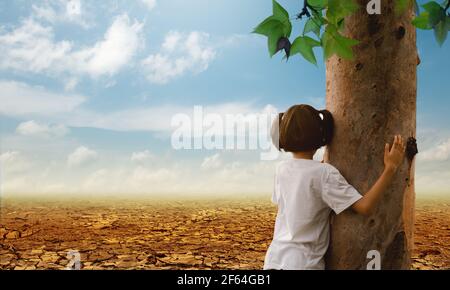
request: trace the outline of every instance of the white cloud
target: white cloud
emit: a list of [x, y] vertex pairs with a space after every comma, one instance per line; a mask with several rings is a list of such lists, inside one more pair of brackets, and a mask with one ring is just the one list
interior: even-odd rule
[[71, 112], [85, 101], [85, 97], [78, 95], [69, 95], [59, 94], [47, 91], [45, 88], [38, 86], [31, 86], [24, 83], [12, 81], [4, 81], [0, 80], [0, 113], [9, 116], [54, 115], [54, 114]]
[[195, 31], [185, 35], [176, 31], [172, 31], [167, 34], [161, 47], [161, 51], [155, 54], [149, 55], [142, 63], [145, 72], [149, 81], [158, 84], [165, 84], [174, 79], [188, 72], [196, 74], [205, 71], [211, 62], [215, 59], [216, 53], [215, 49], [209, 42], [209, 34]]
[[130, 159], [134, 162], [143, 162], [148, 160], [152, 158], [153, 157], [151, 153], [147, 150], [140, 152], [133, 152]]
[[157, 3], [157, 1], [155, 0], [141, 0], [141, 1], [148, 9], [149, 10], [153, 10], [155, 7]]
[[30, 164], [26, 159], [20, 152], [16, 151], [8, 151], [1, 154], [0, 155], [0, 167], [2, 174], [9, 174], [18, 173], [22, 172], [30, 167]]
[[168, 52], [172, 52], [177, 48], [177, 44], [182, 40], [182, 34], [176, 31], [172, 31], [166, 34], [162, 47], [163, 51]]
[[[113, 75], [131, 62], [142, 42], [141, 32], [143, 24], [136, 21], [131, 21], [128, 15], [124, 14], [117, 17], [104, 35], [103, 39], [88, 47], [84, 47], [76, 50], [72, 42], [64, 40], [56, 41], [52, 27], [46, 27], [31, 18], [24, 20], [20, 26], [11, 31], [0, 34], [0, 69], [7, 70], [13, 70], [36, 73], [44, 73], [60, 77], [60, 74], [65, 73], [71, 75], [82, 75], [86, 74], [92, 77], [107, 76]], [[69, 83], [68, 89], [74, 85]]]
[[[190, 106], [171, 106], [164, 105], [155, 107], [133, 108], [114, 112], [102, 113], [78, 110], [66, 117], [65, 124], [71, 127], [87, 127], [119, 131], [156, 131], [171, 132], [175, 129], [171, 125], [172, 117], [178, 114], [184, 114], [192, 118], [194, 107]], [[231, 102], [229, 103], [223, 103], [214, 105], [204, 106], [204, 114], [217, 114], [224, 118], [226, 114], [256, 114], [262, 112], [263, 108], [258, 108], [248, 102]]]
[[110, 168], [97, 170], [86, 178], [84, 182], [81, 182], [81, 186], [75, 187], [78, 192], [94, 193], [121, 194], [133, 194], [137, 193], [144, 194], [159, 194], [169, 192], [175, 192], [173, 188], [178, 188], [177, 180], [179, 180], [178, 174], [182, 172], [168, 168], [150, 168], [142, 166], [126, 169]]
[[43, 26], [32, 19], [25, 19], [21, 25], [12, 31], [0, 34], [0, 51], [2, 51], [0, 58], [0, 68], [7, 70], [9, 69], [36, 73], [47, 72], [59, 72], [64, 70], [64, 66], [67, 65], [67, 59], [72, 49], [73, 44], [68, 41], [55, 42], [52, 28]]
[[81, 14], [81, 1], [79, 0], [68, 0], [66, 6], [66, 14], [70, 17], [77, 16]]
[[118, 72], [123, 67], [129, 63], [136, 53], [142, 41], [140, 37], [140, 33], [144, 24], [135, 21], [132, 23], [128, 16], [124, 14], [116, 18], [112, 25], [105, 34], [104, 39], [95, 44], [93, 47], [84, 49], [80, 51], [73, 53], [74, 60], [78, 63], [80, 63], [80, 70], [86, 72], [92, 76], [95, 77], [103, 75], [112, 75]]
[[440, 194], [444, 194], [448, 197], [449, 196], [450, 180], [450, 170], [447, 168], [437, 170], [430, 170], [417, 172], [416, 177], [416, 191], [421, 194], [426, 195]]
[[88, 163], [94, 160], [98, 157], [98, 153], [96, 151], [92, 150], [87, 147], [83, 146], [80, 146], [73, 152], [68, 156], [67, 161], [68, 166], [71, 167], [80, 166]]
[[[26, 118], [39, 122], [43, 122], [37, 117], [45, 117], [45, 123], [54, 123], [61, 124], [67, 127], [84, 127], [118, 131], [138, 131], [171, 132], [175, 129], [171, 125], [172, 117], [178, 114], [184, 114], [192, 118], [194, 108], [190, 106], [170, 106], [166, 105], [140, 108], [132, 108], [119, 111], [105, 112], [96, 112], [81, 107], [88, 98], [84, 96], [68, 93], [60, 93], [49, 91], [39, 86], [33, 86], [20, 82], [0, 80], [0, 115]], [[242, 114], [247, 115], [263, 113], [269, 113], [271, 106], [261, 107], [256, 107], [250, 102], [232, 102], [203, 106], [204, 114], [217, 114], [224, 118], [228, 114]]]
[[206, 157], [203, 161], [201, 165], [201, 168], [205, 170], [216, 169], [221, 167], [222, 165], [222, 161], [219, 153], [218, 153], [211, 156]]
[[40, 19], [48, 21], [52, 23], [55, 22], [58, 18], [58, 14], [52, 7], [47, 4], [48, 5], [43, 6], [33, 5], [32, 8], [34, 16], [38, 19]]
[[97, 170], [87, 177], [83, 183], [82, 184], [82, 188], [85, 190], [89, 191], [104, 192], [107, 187], [110, 190], [112, 190], [111, 185], [112, 180], [115, 180], [116, 176], [114, 176], [115, 178], [111, 180], [108, 179], [113, 177], [113, 176], [112, 172], [107, 169], [103, 168], [98, 170]]
[[[55, 159], [54, 164], [46, 160], [35, 160], [34, 170], [21, 171], [14, 175], [2, 176], [1, 188], [5, 194], [22, 193], [81, 194], [98, 195], [105, 194], [118, 196], [140, 194], [149, 196], [164, 194], [180, 194], [190, 196], [198, 195], [207, 196], [212, 194], [217, 195], [240, 194], [260, 194], [269, 193], [273, 185], [274, 162], [260, 162], [254, 159], [249, 159], [245, 157], [247, 153], [233, 153], [231, 159], [225, 160], [226, 156], [221, 155], [221, 166], [214, 165], [207, 170], [201, 170], [200, 165], [202, 160], [187, 162], [155, 156], [155, 163], [144, 165], [140, 164], [136, 165], [123, 162], [128, 156], [111, 155], [106, 159], [107, 163], [100, 161], [83, 168], [78, 166], [96, 159], [97, 153], [87, 147], [80, 147], [71, 154], [70, 160], [71, 168], [67, 166], [61, 159]], [[12, 151], [2, 155], [1, 160], [8, 160], [10, 164], [15, 165], [21, 155]], [[155, 165], [161, 162], [165, 165]], [[214, 156], [211, 160], [218, 160]]]
[[138, 167], [134, 169], [129, 177], [128, 176], [127, 183], [135, 190], [141, 188], [144, 184], [148, 184], [143, 188], [147, 188], [144, 190], [149, 190], [149, 185], [153, 186], [158, 185], [162, 183], [167, 185], [169, 181], [176, 181], [176, 177], [177, 175], [175, 171], [165, 168], [147, 168], [142, 166], [138, 166]]
[[77, 0], [51, 0], [37, 5], [32, 5], [32, 16], [37, 19], [45, 21], [54, 24], [61, 22], [62, 23], [70, 23], [78, 25], [86, 29], [91, 27], [93, 25], [91, 21], [88, 20], [88, 14], [85, 8], [85, 1]]
[[428, 161], [445, 161], [449, 159], [450, 157], [450, 137], [449, 139], [423, 152], [419, 153], [418, 158], [419, 160]]
[[68, 79], [65, 84], [64, 87], [65, 91], [73, 91], [76, 87], [78, 84], [78, 79], [74, 77], [73, 77], [69, 79]]
[[[4, 193], [8, 194], [16, 192], [32, 193], [77, 194], [105, 194], [118, 196], [138, 194], [149, 196], [162, 194], [167, 195], [183, 194], [187, 196], [199, 195], [203, 196], [241, 194], [263, 194], [268, 198], [273, 187], [273, 175], [276, 162], [259, 161], [252, 157], [259, 154], [244, 152], [221, 152], [217, 154], [213, 154], [204, 159], [197, 159], [190, 161], [154, 154], [151, 164], [133, 164], [127, 161], [131, 156], [126, 152], [122, 157], [116, 154], [106, 157], [107, 163], [97, 162], [90, 167], [74, 168], [69, 172], [64, 159], [56, 158], [53, 167], [47, 171], [48, 159], [41, 160], [43, 167], [34, 162], [32, 167], [40, 170], [26, 170], [28, 166], [18, 166], [20, 158], [25, 157], [17, 150], [3, 153], [0, 158], [2, 174], [2, 181], [0, 185]], [[416, 188], [419, 195], [448, 194], [448, 189], [450, 185], [450, 173], [444, 162], [440, 162], [436, 168], [436, 162], [427, 162], [426, 165], [417, 163]], [[3, 175], [5, 168], [14, 171], [16, 174]], [[282, 158], [290, 158], [288, 154], [283, 154]], [[159, 166], [155, 164], [164, 164]]]
[[26, 136], [42, 136], [47, 137], [52, 136], [56, 136], [60, 137], [65, 135], [70, 131], [66, 126], [59, 124], [58, 125], [54, 124], [47, 124], [39, 123], [33, 120], [29, 121], [20, 123], [16, 129], [16, 133]]

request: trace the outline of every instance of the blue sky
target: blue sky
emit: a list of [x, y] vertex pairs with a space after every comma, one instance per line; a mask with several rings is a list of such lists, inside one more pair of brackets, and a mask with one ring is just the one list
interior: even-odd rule
[[[283, 110], [295, 103], [308, 103], [318, 107], [324, 107], [325, 77], [323, 61], [316, 67], [297, 57], [286, 63], [280, 56], [269, 59], [264, 38], [250, 33], [254, 26], [271, 13], [271, 1], [249, 0], [194, 0], [190, 1], [172, 0], [101, 1], [63, 0], [26, 1], [0, 1], [0, 97], [3, 105], [0, 109], [0, 137], [3, 192], [52, 193], [138, 193], [142, 194], [183, 192], [187, 194], [242, 193], [267, 193], [271, 191], [274, 162], [263, 162], [256, 151], [188, 150], [174, 151], [170, 145], [171, 116], [180, 113], [190, 114], [195, 105], [204, 105], [206, 112], [256, 114], [269, 109]], [[432, 33], [418, 31], [418, 47], [422, 62], [419, 68], [418, 97], [418, 134], [423, 153], [417, 165], [417, 193], [446, 192], [450, 184], [450, 146], [449, 113], [450, 101], [447, 82], [449, 71], [448, 42], [439, 48]], [[298, 9], [296, 1], [280, 1], [291, 11]]]

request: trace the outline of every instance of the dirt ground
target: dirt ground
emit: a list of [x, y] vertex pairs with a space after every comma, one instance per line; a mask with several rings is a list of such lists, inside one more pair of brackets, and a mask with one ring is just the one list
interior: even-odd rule
[[[72, 257], [66, 255], [71, 251], [78, 251], [80, 255], [82, 269], [262, 269], [264, 256], [272, 237], [276, 208], [267, 201], [254, 199], [165, 201], [148, 200], [144, 201], [116, 200], [105, 201], [95, 200], [21, 200], [4, 199], [1, 204], [0, 221], [0, 269], [64, 269]], [[450, 269], [450, 202], [428, 200], [417, 203], [415, 247], [413, 258], [413, 269]]]

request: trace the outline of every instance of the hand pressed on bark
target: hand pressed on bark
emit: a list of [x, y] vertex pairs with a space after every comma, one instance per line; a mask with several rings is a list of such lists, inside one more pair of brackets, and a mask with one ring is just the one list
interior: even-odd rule
[[403, 137], [399, 135], [398, 135], [394, 137], [394, 141], [392, 147], [387, 143], [385, 146], [384, 161], [385, 167], [394, 171], [398, 170], [397, 169], [401, 164], [404, 158], [406, 147]]
[[394, 175], [398, 168], [404, 160], [405, 152], [406, 147], [403, 139], [399, 134], [394, 137], [393, 145], [391, 146], [388, 144], [385, 145], [384, 160], [385, 167], [383, 172], [377, 181], [365, 195], [359, 200], [352, 205], [352, 209], [358, 213], [364, 215], [370, 215], [373, 211], [376, 205], [380, 199], [382, 195], [386, 190], [391, 182]]

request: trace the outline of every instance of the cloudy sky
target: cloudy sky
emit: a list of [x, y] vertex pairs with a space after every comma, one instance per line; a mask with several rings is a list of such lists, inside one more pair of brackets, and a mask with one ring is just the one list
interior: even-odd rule
[[[274, 162], [261, 161], [259, 150], [174, 150], [171, 145], [172, 117], [177, 114], [193, 114], [194, 106], [203, 106], [204, 112], [222, 114], [228, 112], [249, 115], [276, 110], [283, 110], [295, 103], [308, 103], [318, 107], [324, 107], [325, 83], [323, 61], [317, 68], [296, 57], [286, 64], [280, 57], [269, 59], [264, 38], [249, 33], [256, 24], [271, 13], [271, 1], [243, 0], [163, 0], [109, 1], [55, 0], [33, 1], [0, 1], [0, 160], [2, 193], [113, 194], [133, 194], [180, 193], [187, 194], [269, 193], [272, 187]], [[450, 99], [447, 82], [450, 64], [448, 53], [449, 43], [439, 48], [430, 32], [419, 32], [418, 44], [422, 62], [419, 68], [418, 115], [418, 134], [422, 151], [417, 164], [417, 190], [419, 195], [448, 191], [450, 187]], [[294, 1], [281, 1], [294, 11]]]

